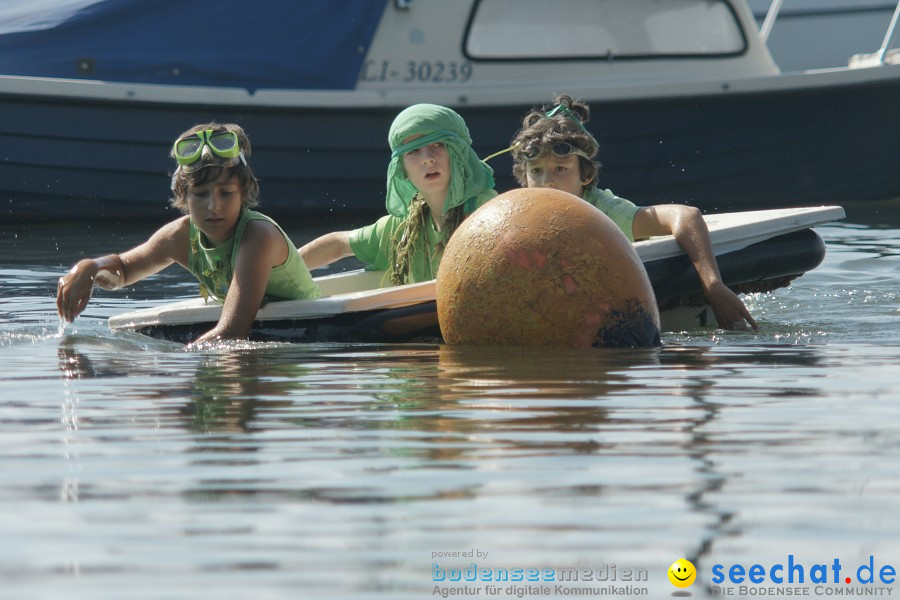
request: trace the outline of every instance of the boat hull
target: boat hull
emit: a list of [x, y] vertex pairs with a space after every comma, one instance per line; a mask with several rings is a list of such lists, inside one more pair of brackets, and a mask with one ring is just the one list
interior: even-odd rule
[[[75, 95], [6, 93], [0, 81], [0, 196], [5, 214], [22, 219], [126, 219], [161, 222], [177, 214], [167, 204], [171, 163], [167, 153], [172, 139], [191, 124], [213, 120], [239, 123], [249, 132], [254, 148], [253, 163], [262, 185], [261, 210], [277, 219], [383, 213], [384, 183], [389, 155], [385, 136], [399, 106], [353, 106], [326, 108], [281, 104], [209, 104], [89, 98]], [[692, 94], [610, 97], [599, 92], [579, 94], [593, 105], [591, 125], [601, 144], [600, 185], [640, 204], [685, 203], [713, 212], [885, 199], [900, 196], [900, 180], [894, 175], [893, 152], [900, 129], [900, 66], [887, 66], [898, 76], [829, 78], [828, 83], [811, 86], [789, 84], [745, 86], [733, 91], [725, 81], [718, 91]], [[505, 148], [531, 104], [509, 102], [475, 103], [467, 100], [454, 106], [467, 120], [480, 156]], [[498, 192], [515, 187], [508, 155], [492, 159]]]

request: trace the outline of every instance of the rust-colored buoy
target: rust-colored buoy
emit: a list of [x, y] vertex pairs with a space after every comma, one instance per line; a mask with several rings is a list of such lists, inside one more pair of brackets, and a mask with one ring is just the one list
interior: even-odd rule
[[479, 208], [460, 225], [447, 244], [437, 275], [437, 311], [442, 334], [447, 344], [583, 347], [646, 346], [659, 345], [659, 316], [655, 296], [642, 263], [631, 243], [612, 221], [592, 205], [568, 193], [548, 188], [522, 188], [503, 193]]

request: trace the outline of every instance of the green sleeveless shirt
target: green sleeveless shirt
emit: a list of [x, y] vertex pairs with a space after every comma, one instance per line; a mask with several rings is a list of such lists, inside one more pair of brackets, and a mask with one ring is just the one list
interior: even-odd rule
[[188, 270], [200, 281], [200, 293], [203, 298], [211, 297], [220, 302], [224, 302], [231, 281], [234, 275], [234, 269], [241, 240], [247, 223], [253, 220], [265, 220], [276, 226], [284, 238], [289, 248], [288, 256], [284, 263], [272, 268], [265, 292], [265, 300], [284, 299], [311, 299], [319, 297], [319, 289], [293, 243], [280, 227], [270, 218], [252, 210], [244, 209], [241, 213], [233, 236], [221, 245], [207, 248], [208, 240], [190, 219]]
[[585, 193], [583, 199], [600, 210], [610, 218], [625, 234], [629, 241], [634, 242], [633, 229], [633, 220], [640, 208], [630, 201], [619, 197], [609, 190], [594, 187]]

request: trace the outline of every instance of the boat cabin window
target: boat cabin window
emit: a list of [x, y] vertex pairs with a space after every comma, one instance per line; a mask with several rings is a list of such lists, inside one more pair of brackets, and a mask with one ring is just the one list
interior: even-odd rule
[[723, 0], [542, 0], [478, 0], [471, 16], [465, 41], [465, 52], [473, 60], [568, 59], [577, 58], [648, 58], [672, 56], [715, 56], [739, 54], [745, 50], [746, 42], [739, 23], [729, 3]]

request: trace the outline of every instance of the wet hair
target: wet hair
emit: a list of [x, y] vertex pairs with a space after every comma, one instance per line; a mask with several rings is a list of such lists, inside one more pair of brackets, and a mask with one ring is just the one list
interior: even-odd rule
[[[590, 119], [590, 109], [587, 104], [573, 99], [566, 94], [555, 97], [554, 104], [531, 110], [524, 118], [521, 129], [516, 133], [512, 141], [513, 174], [520, 185], [527, 188], [527, 159], [523, 153], [527, 149], [537, 148], [539, 152], [538, 156], [544, 156], [550, 153], [553, 146], [566, 141], [586, 153], [590, 159], [578, 156], [581, 179], [589, 179], [585, 189], [590, 189], [596, 185], [600, 164], [595, 158], [599, 148], [598, 141], [583, 127]], [[549, 116], [558, 106], [563, 108]]]
[[[211, 164], [188, 173], [183, 169], [177, 168], [173, 175], [171, 188], [173, 196], [170, 200], [172, 206], [185, 214], [189, 213], [187, 196], [190, 188], [203, 185], [220, 180], [227, 173], [237, 177], [242, 191], [242, 205], [247, 208], [253, 208], [259, 204], [259, 184], [249, 164], [239, 161], [236, 165], [228, 167]], [[179, 140], [184, 137], [204, 130], [223, 131], [233, 131], [238, 135], [239, 147], [245, 158], [249, 161], [251, 150], [249, 138], [240, 126], [232, 123], [224, 124], [212, 122], [195, 125], [175, 138]], [[174, 160], [174, 148], [169, 154]]]

